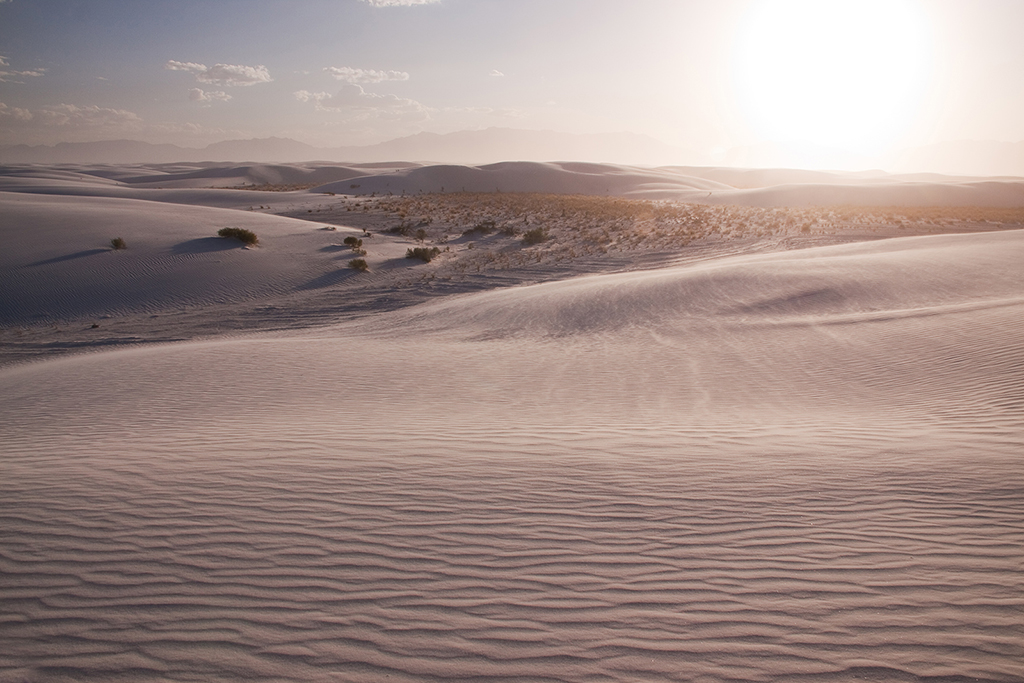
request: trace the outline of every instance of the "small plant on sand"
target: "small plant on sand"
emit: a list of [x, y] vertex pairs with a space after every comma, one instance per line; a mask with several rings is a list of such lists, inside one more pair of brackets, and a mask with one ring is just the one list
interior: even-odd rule
[[534, 245], [546, 241], [548, 238], [547, 231], [543, 228], [540, 227], [529, 230], [524, 234], [522, 242], [526, 245]]
[[111, 245], [114, 250], [124, 250], [128, 248], [124, 239], [120, 237], [115, 238], [111, 239]]
[[343, 243], [348, 246], [354, 250], [358, 250], [362, 245], [362, 240], [353, 236], [348, 236], [344, 238]]
[[485, 220], [478, 223], [473, 227], [464, 231], [462, 234], [465, 236], [472, 236], [475, 234], [482, 236], [486, 236], [495, 230], [496, 224], [494, 220]]
[[217, 234], [223, 238], [235, 238], [250, 246], [258, 244], [258, 238], [256, 234], [248, 230], [239, 228], [231, 228], [229, 227], [220, 229]]
[[356, 258], [349, 261], [349, 267], [360, 272], [364, 272], [368, 270], [368, 265], [365, 259], [360, 258]]
[[419, 259], [428, 263], [436, 256], [440, 253], [440, 249], [436, 247], [417, 247], [407, 249], [406, 256], [407, 259]]

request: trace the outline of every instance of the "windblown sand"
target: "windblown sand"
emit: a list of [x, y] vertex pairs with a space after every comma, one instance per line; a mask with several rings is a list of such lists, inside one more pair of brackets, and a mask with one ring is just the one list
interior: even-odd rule
[[[841, 211], [784, 214], [733, 206], [650, 206], [644, 219], [625, 220], [619, 204], [577, 199], [483, 199], [475, 215], [463, 195], [392, 206], [353, 197], [277, 192], [278, 215], [248, 207], [270, 203], [270, 192], [138, 189], [96, 179], [102, 193], [83, 192], [84, 181], [57, 178], [44, 188], [23, 171], [1, 192], [5, 345], [18, 349], [17, 332], [34, 339], [0, 374], [0, 681], [1024, 681], [1024, 230], [979, 220], [868, 213], [850, 224]], [[416, 237], [377, 230], [364, 239], [370, 273], [343, 268], [351, 255], [335, 245], [373, 223], [407, 227], [433, 206], [423, 243], [450, 248], [434, 262], [415, 265], [402, 257]], [[207, 334], [179, 343], [126, 345], [102, 352], [52, 356], [78, 338], [83, 348], [166, 338], [165, 319], [183, 324], [183, 338], [256, 313], [278, 320], [276, 331]], [[514, 209], [551, 228], [548, 241], [525, 247], [511, 229]], [[224, 224], [254, 229], [263, 245], [248, 251], [211, 237]], [[510, 233], [461, 235], [486, 214]], [[100, 248], [122, 231], [130, 248], [117, 253]], [[1013, 207], [1012, 190], [989, 207]]]

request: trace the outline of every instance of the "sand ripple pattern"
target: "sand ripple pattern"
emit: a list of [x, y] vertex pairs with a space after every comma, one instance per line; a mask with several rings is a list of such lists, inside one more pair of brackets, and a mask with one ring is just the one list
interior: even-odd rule
[[875, 680], [1012, 681], [1024, 678], [1023, 477], [1005, 475], [1007, 462], [983, 457], [972, 470], [949, 464], [915, 470], [868, 457], [869, 464], [823, 471], [812, 458], [739, 463], [659, 454], [631, 459], [594, 452], [568, 453], [561, 433], [507, 450], [510, 434], [472, 435], [482, 444], [476, 457], [465, 453], [465, 441], [432, 440], [416, 457], [373, 461], [399, 446], [395, 441], [353, 445], [358, 457], [328, 448], [303, 458], [245, 455], [243, 444], [209, 443], [210, 461], [151, 451], [105, 464], [99, 451], [65, 467], [61, 477], [25, 476], [6, 486], [2, 510], [0, 681], [201, 680], [314, 681]]
[[[0, 372], [0, 683], [208, 681], [316, 682], [575, 681], [797, 681], [1024, 682], [1024, 309], [1018, 288], [1023, 236], [908, 241], [784, 257], [753, 258], [646, 276], [598, 278], [468, 297], [305, 334], [241, 337], [59, 359]], [[808, 296], [798, 266], [835, 284], [827, 295]]]

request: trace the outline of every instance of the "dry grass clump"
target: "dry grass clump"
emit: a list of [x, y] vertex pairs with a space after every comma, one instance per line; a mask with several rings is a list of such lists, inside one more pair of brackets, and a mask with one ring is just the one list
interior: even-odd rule
[[436, 247], [416, 247], [407, 249], [406, 256], [407, 259], [418, 259], [428, 263], [435, 257], [440, 254], [440, 249]]
[[401, 222], [388, 231], [411, 236], [411, 225], [425, 226], [416, 232], [418, 238], [444, 242], [453, 237], [487, 238], [488, 243], [497, 243], [523, 234], [526, 245], [547, 242], [546, 248], [560, 258], [643, 248], [675, 248], [706, 237], [797, 233], [804, 228], [824, 231], [831, 226], [822, 216], [799, 215], [787, 210], [693, 204], [608, 197], [514, 193], [448, 193], [444, 194], [378, 198], [374, 204], [373, 211], [398, 217]]
[[295, 184], [268, 184], [257, 185], [244, 185], [216, 188], [214, 189], [228, 189], [252, 191], [288, 192], [311, 189], [323, 183]]
[[1013, 226], [1024, 226], [1024, 208], [969, 207], [862, 207], [845, 206], [832, 209], [837, 215], [852, 221], [898, 224], [910, 226], [972, 224], [993, 224]]
[[[691, 244], [712, 241], [813, 239], [815, 243], [841, 237], [845, 233], [892, 235], [1024, 227], [1024, 210], [950, 207], [905, 208], [843, 207], [770, 208], [689, 203], [595, 196], [517, 193], [448, 193], [351, 198], [339, 201], [327, 211], [359, 211], [369, 220], [386, 223], [383, 232], [416, 239], [424, 250], [434, 249], [429, 244], [445, 245], [451, 255], [437, 272], [442, 277], [538, 266], [636, 251], [673, 253]], [[412, 248], [410, 258], [421, 258]]]
[[219, 230], [217, 234], [223, 238], [235, 238], [250, 246], [258, 244], [258, 238], [256, 234], [246, 229], [227, 227]]
[[547, 240], [548, 236], [544, 227], [538, 227], [527, 231], [524, 235], [522, 241], [523, 245], [532, 245], [539, 244]]

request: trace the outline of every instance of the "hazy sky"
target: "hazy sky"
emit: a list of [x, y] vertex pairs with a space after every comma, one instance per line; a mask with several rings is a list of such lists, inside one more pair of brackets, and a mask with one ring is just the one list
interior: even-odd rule
[[191, 0], [0, 0], [0, 144], [32, 144], [124, 138], [198, 146], [223, 139], [282, 136], [321, 146], [368, 144], [423, 131], [440, 133], [493, 126], [578, 132], [631, 131], [718, 157], [735, 148], [770, 143], [810, 149], [823, 146], [861, 155], [949, 139], [1024, 141], [1024, 0], [327, 0]]

